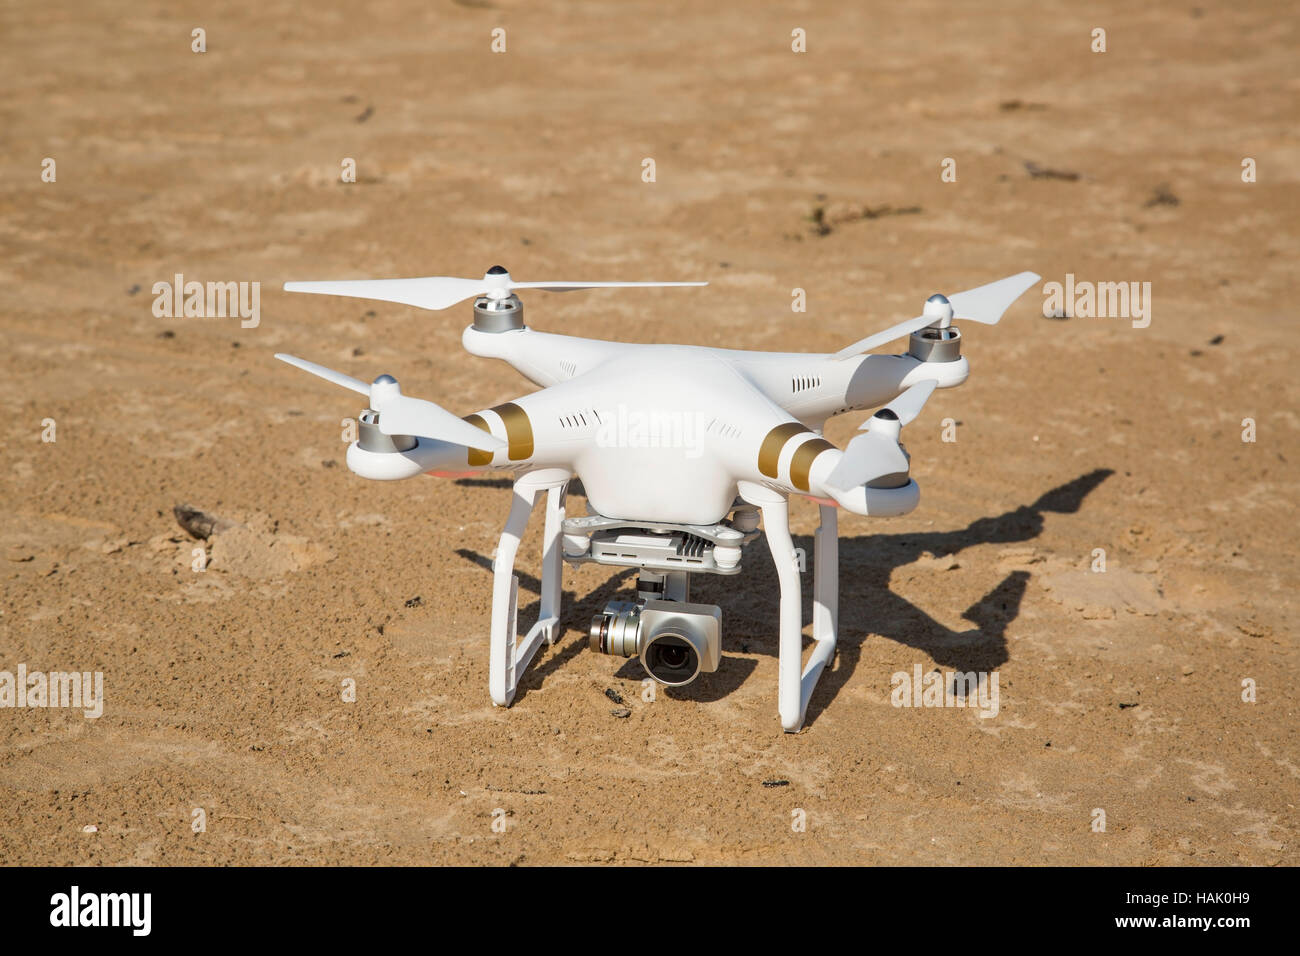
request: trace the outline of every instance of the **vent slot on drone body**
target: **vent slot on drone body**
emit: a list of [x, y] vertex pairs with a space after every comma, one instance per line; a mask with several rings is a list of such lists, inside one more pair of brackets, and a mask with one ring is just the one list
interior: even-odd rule
[[732, 424], [724, 422], [715, 417], [710, 423], [706, 431], [717, 435], [724, 438], [738, 438], [742, 433], [740, 428]]
[[819, 387], [821, 383], [820, 376], [811, 375], [809, 376], [797, 376], [792, 378], [792, 393], [797, 393]]
[[571, 378], [575, 376], [577, 372], [576, 362], [569, 360], [564, 360], [560, 362], [560, 369], [567, 377]]
[[577, 410], [568, 415], [559, 416], [558, 420], [562, 428], [566, 429], [581, 428], [589, 427], [589, 423], [593, 418], [598, 424], [600, 420], [598, 415], [593, 408], [585, 410]]
[[567, 415], [557, 416], [557, 420], [562, 429], [579, 429], [591, 427], [592, 424], [599, 425], [603, 422], [598, 412], [593, 408], [577, 409]]

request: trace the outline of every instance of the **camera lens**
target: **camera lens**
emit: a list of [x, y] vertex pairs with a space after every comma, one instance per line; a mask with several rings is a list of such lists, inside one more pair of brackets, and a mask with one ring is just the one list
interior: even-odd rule
[[690, 642], [678, 634], [669, 633], [655, 636], [646, 648], [643, 658], [644, 665], [651, 676], [662, 683], [672, 686], [678, 686], [688, 683], [695, 678], [699, 670], [700, 664], [698, 652]]
[[688, 658], [688, 653], [686, 649], [682, 647], [673, 645], [666, 645], [661, 648], [659, 654], [660, 661], [668, 668], [677, 669], [685, 666]]

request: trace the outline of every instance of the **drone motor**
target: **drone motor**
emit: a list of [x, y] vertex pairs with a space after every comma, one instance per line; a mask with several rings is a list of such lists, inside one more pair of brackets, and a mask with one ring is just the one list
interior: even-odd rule
[[523, 313], [523, 304], [517, 295], [512, 293], [503, 297], [481, 296], [476, 299], [473, 305], [473, 327], [476, 331], [490, 333], [500, 333], [524, 328]]
[[374, 409], [366, 408], [358, 418], [357, 442], [364, 451], [379, 453], [390, 453], [408, 451], [417, 445], [416, 437], [408, 435], [386, 435], [379, 428], [379, 414]]

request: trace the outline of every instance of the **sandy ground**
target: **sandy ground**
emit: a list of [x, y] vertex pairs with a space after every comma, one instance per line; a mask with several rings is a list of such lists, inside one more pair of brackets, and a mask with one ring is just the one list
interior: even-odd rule
[[[1291, 3], [1103, 3], [897, 4], [485, 3], [221, 4], [7, 4], [1, 12], [0, 393], [4, 397], [0, 669], [103, 671], [106, 712], [0, 708], [0, 861], [7, 863], [772, 863], [1295, 864], [1298, 779], [1296, 680], [1297, 389], [1293, 371], [1300, 184], [1296, 16]], [[640, 669], [586, 650], [584, 622], [631, 579], [589, 566], [564, 572], [567, 631], [537, 662], [510, 711], [487, 700], [488, 570], [510, 492], [502, 481], [369, 483], [346, 471], [339, 421], [359, 411], [347, 395], [271, 360], [286, 349], [365, 377], [392, 371], [408, 390], [465, 413], [532, 390], [511, 368], [460, 351], [468, 304], [446, 312], [282, 293], [285, 279], [477, 274], [501, 261], [519, 278], [710, 279], [709, 288], [528, 297], [531, 326], [595, 337], [827, 352], [913, 313], [925, 298], [1031, 268], [1050, 280], [1151, 282], [1152, 319], [1043, 317], [1043, 290], [1030, 291], [998, 326], [966, 329], [971, 381], [936, 397], [906, 435], [924, 498], [911, 516], [875, 521], [843, 516], [842, 647], [800, 735], [781, 735], [776, 713], [776, 579], [761, 541], [738, 579], [696, 579], [695, 598], [724, 606], [724, 666], [689, 688], [643, 701]], [[891, 707], [891, 675], [917, 667], [998, 672], [1001, 712]], [[173, 277], [262, 283], [261, 321], [154, 317], [151, 287]], [[193, 502], [238, 526], [213, 535], [202, 574], [171, 508]], [[536, 612], [538, 520], [520, 552], [523, 615]], [[816, 507], [792, 505], [796, 543], [810, 549]], [[843, 444], [866, 413], [833, 419], [826, 434]], [[1108, 30], [1106, 54], [1089, 51], [1092, 28]], [[358, 182], [339, 182], [344, 157], [357, 160]], [[507, 28], [507, 53], [489, 50], [495, 26]], [[190, 52], [193, 28], [207, 29], [207, 53]], [[792, 29], [807, 30], [807, 54], [790, 51]], [[790, 311], [793, 288], [807, 289], [807, 313]], [[1242, 158], [1257, 160], [1258, 182], [1242, 183]], [[42, 158], [56, 160], [57, 182], [41, 182]], [[956, 159], [957, 182], [940, 182], [943, 159]], [[941, 441], [942, 419], [958, 421], [956, 443]]]

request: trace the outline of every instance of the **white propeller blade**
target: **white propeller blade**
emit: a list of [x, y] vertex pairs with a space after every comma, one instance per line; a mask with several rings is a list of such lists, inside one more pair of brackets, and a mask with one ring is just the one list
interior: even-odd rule
[[431, 402], [402, 395], [398, 383], [389, 376], [382, 376], [370, 385], [350, 376], [289, 354], [277, 353], [276, 358], [328, 381], [366, 396], [372, 408], [379, 413], [379, 429], [386, 435], [411, 435], [449, 442], [484, 451], [493, 451], [506, 447], [506, 443]]
[[[896, 415], [900, 426], [905, 426], [917, 417], [936, 388], [936, 382], [932, 379], [928, 379], [911, 386], [893, 400], [882, 407], [881, 411], [888, 409]], [[869, 419], [861, 428], [865, 429], [870, 423]]]
[[[378, 400], [372, 405], [379, 414], [379, 430], [387, 435], [410, 435], [431, 438], [485, 451], [493, 451], [506, 447], [506, 443], [460, 418], [432, 402], [402, 395], [398, 392], [391, 397], [374, 396]], [[391, 386], [396, 392], [396, 382]]]
[[[1038, 274], [1026, 271], [988, 284], [947, 297], [954, 319], [970, 320], [986, 324], [996, 324], [1016, 299], [1041, 278]], [[937, 322], [934, 315], [923, 315], [905, 321], [867, 337], [837, 352], [833, 357], [838, 360], [847, 359]]]
[[905, 321], [867, 337], [841, 350], [834, 355], [834, 359], [841, 360], [849, 358], [887, 343], [918, 330], [932, 323], [934, 319], [929, 316], [922, 315]]
[[957, 293], [948, 297], [954, 316], [987, 324], [996, 324], [1008, 308], [1027, 290], [1042, 278], [1038, 274], [1027, 271], [966, 291]]
[[847, 446], [839, 463], [825, 481], [826, 486], [841, 492], [848, 492], [861, 485], [885, 475], [906, 472], [910, 465], [897, 440], [881, 432], [868, 431], [853, 438]]
[[426, 277], [400, 279], [288, 282], [283, 286], [286, 291], [381, 300], [399, 303], [432, 310], [444, 309], [464, 300], [484, 293], [488, 290], [483, 281], [450, 277]]
[[600, 288], [672, 287], [698, 287], [707, 286], [708, 282], [661, 282], [647, 281], [645, 282], [511, 282], [507, 287], [511, 289], [528, 289], [533, 288], [554, 292]]
[[565, 291], [600, 288], [663, 287], [704, 286], [708, 282], [516, 282], [503, 270], [499, 272], [490, 272], [480, 279], [435, 276], [431, 277], [391, 279], [290, 282], [284, 284], [285, 291], [374, 299], [399, 303], [431, 310], [440, 310], [480, 295], [496, 293], [503, 296], [515, 289], [537, 289], [547, 291]]
[[309, 361], [284, 353], [277, 353], [274, 357], [291, 365], [338, 385], [369, 397], [370, 393], [370, 385], [360, 380]]
[[839, 463], [824, 482], [834, 490], [846, 492], [883, 476], [908, 472], [908, 460], [899, 443], [899, 430], [917, 417], [936, 387], [935, 380], [925, 380], [910, 387], [875, 413], [862, 427], [866, 433], [857, 436], [849, 442]]

